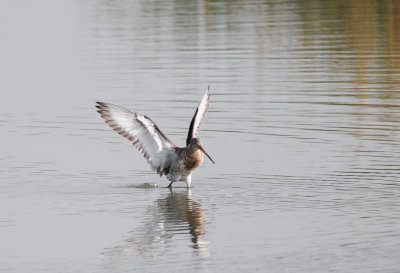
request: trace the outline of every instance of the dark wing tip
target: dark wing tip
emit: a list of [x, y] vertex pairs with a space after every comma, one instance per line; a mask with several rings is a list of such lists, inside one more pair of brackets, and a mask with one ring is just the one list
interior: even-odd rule
[[102, 106], [105, 107], [106, 105], [106, 103], [98, 101], [96, 101], [96, 107]]

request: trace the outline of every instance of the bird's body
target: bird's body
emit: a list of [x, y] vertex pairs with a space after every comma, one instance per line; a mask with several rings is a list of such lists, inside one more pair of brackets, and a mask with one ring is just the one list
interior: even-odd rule
[[202, 141], [196, 137], [201, 124], [209, 104], [209, 87], [199, 105], [191, 122], [188, 134], [186, 146], [182, 148], [178, 147], [169, 140], [152, 120], [145, 116], [116, 105], [102, 102], [97, 102], [96, 106], [101, 116], [110, 127], [118, 133], [128, 139], [144, 156], [150, 165], [160, 176], [165, 175], [167, 179], [171, 182], [168, 187], [172, 186], [172, 183], [180, 181], [186, 182], [187, 187], [190, 187], [192, 173], [202, 162], [205, 153], [212, 161], [202, 146]]
[[[191, 181], [191, 176], [194, 170], [201, 164], [203, 160], [204, 154], [195, 144], [192, 143], [187, 146], [183, 148], [176, 148], [176, 152], [177, 156], [175, 160], [171, 164], [170, 170], [166, 177], [171, 183], [179, 181], [183, 181], [186, 182], [187, 186], [190, 187]], [[193, 139], [201, 143], [201, 140], [197, 138]]]

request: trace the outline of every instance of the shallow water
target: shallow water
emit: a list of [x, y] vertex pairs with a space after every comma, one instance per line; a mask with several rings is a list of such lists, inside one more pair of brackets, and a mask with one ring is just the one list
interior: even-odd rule
[[[170, 272], [178, 270], [196, 272], [398, 272], [400, 245], [400, 122], [400, 9], [396, 1], [247, 1], [66, 1], [60, 3], [45, 0], [36, 5], [28, 1], [0, 3], [1, 32], [0, 131], [1, 148], [0, 159], [0, 272]], [[164, 188], [169, 183], [153, 173], [134, 147], [104, 124], [94, 109], [94, 101], [99, 100], [119, 104], [151, 117], [171, 140], [180, 146], [184, 144], [191, 117], [207, 85], [211, 84], [211, 104], [199, 134], [216, 165], [207, 160], [194, 174], [190, 192], [181, 183], [171, 191]]]

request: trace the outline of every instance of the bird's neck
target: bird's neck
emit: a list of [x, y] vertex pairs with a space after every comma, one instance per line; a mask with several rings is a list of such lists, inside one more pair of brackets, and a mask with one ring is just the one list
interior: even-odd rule
[[186, 169], [191, 170], [193, 170], [198, 167], [201, 163], [203, 159], [204, 155], [202, 151], [197, 147], [190, 147], [190, 148], [186, 150], [186, 154], [184, 158], [185, 165]]

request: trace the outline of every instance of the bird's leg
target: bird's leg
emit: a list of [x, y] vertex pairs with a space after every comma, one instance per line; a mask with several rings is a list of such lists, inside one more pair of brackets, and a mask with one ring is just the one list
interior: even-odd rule
[[172, 182], [166, 187], [168, 188], [172, 188], [172, 186], [173, 182]]
[[185, 181], [187, 186], [187, 189], [189, 189], [191, 184], [191, 175], [189, 175], [186, 179]]

